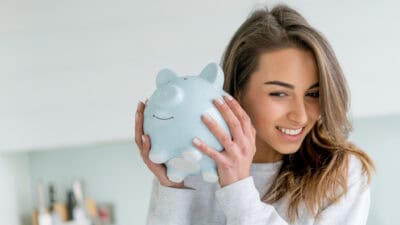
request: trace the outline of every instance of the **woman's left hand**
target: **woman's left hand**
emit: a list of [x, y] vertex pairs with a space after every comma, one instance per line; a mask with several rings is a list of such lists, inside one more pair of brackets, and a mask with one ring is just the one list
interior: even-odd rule
[[193, 139], [193, 144], [202, 152], [207, 155], [215, 161], [217, 165], [220, 186], [223, 187], [250, 176], [250, 167], [256, 150], [255, 139], [256, 132], [247, 113], [242, 108], [238, 102], [230, 96], [224, 96], [225, 103], [222, 99], [213, 100], [216, 107], [220, 112], [225, 120], [231, 132], [232, 138], [218, 125], [214, 119], [205, 115], [202, 116], [202, 120], [218, 140], [224, 148], [224, 151], [219, 152], [197, 138]]

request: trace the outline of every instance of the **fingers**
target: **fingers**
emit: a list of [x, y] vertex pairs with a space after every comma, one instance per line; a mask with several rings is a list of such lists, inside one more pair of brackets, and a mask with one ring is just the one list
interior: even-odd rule
[[169, 180], [167, 176], [166, 167], [164, 164], [159, 164], [152, 162], [149, 158], [149, 153], [151, 148], [151, 144], [150, 137], [147, 135], [142, 135], [142, 144], [143, 142], [141, 154], [143, 160], [147, 166], [159, 180], [161, 184], [165, 186], [176, 187], [183, 187], [183, 182], [179, 183], [176, 183]]
[[164, 167], [160, 164], [157, 164], [152, 162], [149, 158], [149, 154], [151, 147], [150, 139], [148, 135], [143, 135], [141, 136], [142, 140], [142, 145], [141, 154], [142, 158], [145, 163], [149, 168], [152, 171], [157, 175], [158, 175], [156, 171], [160, 170]]
[[194, 138], [193, 141], [194, 146], [197, 148], [206, 155], [213, 159], [216, 163], [217, 165], [226, 164], [228, 161], [226, 157], [221, 153], [214, 149], [208, 146], [208, 145], [198, 138]]
[[151, 147], [151, 143], [150, 138], [148, 135], [141, 135], [141, 142], [142, 144], [140, 153], [143, 160], [146, 165], [160, 181], [164, 181], [169, 179], [166, 178], [166, 170], [165, 165], [161, 164], [158, 164], [153, 162], [149, 159], [149, 155]]
[[135, 141], [139, 148], [140, 149], [142, 149], [143, 141], [142, 143], [143, 127], [143, 114], [145, 106], [140, 100], [137, 106], [137, 109], [135, 117]]
[[148, 135], [142, 135], [142, 144], [143, 142], [142, 149], [142, 156], [147, 159], [149, 159], [149, 152], [151, 148], [151, 146], [150, 139]]
[[240, 122], [228, 105], [220, 98], [214, 99], [214, 103], [226, 122], [232, 135], [234, 140], [240, 142], [240, 139], [241, 141], [243, 135], [243, 131]]
[[142, 143], [143, 143], [141, 151], [141, 155], [143, 160], [148, 167], [149, 167], [152, 171], [154, 167], [155, 168], [159, 167], [156, 165], [161, 165], [159, 164], [153, 163], [149, 158], [149, 153], [151, 148], [151, 144], [150, 139], [148, 135], [142, 135]]
[[253, 126], [250, 118], [248, 115], [241, 106], [234, 98], [229, 95], [225, 95], [224, 98], [226, 102], [226, 103], [235, 115], [238, 120], [240, 123], [244, 134], [247, 135], [255, 136], [255, 130]]
[[227, 152], [231, 152], [234, 150], [235, 144], [232, 140], [231, 138], [219, 124], [207, 113], [201, 116], [202, 120], [211, 132], [217, 139]]

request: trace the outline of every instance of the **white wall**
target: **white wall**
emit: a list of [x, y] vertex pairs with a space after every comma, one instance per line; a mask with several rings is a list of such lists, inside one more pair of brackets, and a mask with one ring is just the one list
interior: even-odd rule
[[[124, 140], [132, 136], [133, 115], [138, 101], [148, 97], [154, 89], [154, 78], [158, 70], [164, 67], [172, 68], [180, 74], [196, 74], [210, 61], [218, 61], [229, 39], [251, 10], [262, 1], [216, 0], [197, 1], [173, 0], [137, 1], [119, 0], [115, 1], [95, 0], [52, 1], [2, 0], [0, 4], [0, 79], [0, 137], [0, 151], [36, 149], [66, 145], [75, 145], [114, 140]], [[324, 32], [334, 47], [348, 77], [353, 97], [352, 113], [356, 117], [400, 112], [400, 104], [393, 103], [400, 90], [395, 86], [400, 82], [398, 69], [400, 65], [399, 49], [400, 31], [394, 23], [400, 20], [400, 15], [396, 11], [400, 6], [395, 0], [375, 1], [324, 1], [285, 1], [298, 9], [311, 23]], [[278, 1], [268, 1], [271, 5]]]

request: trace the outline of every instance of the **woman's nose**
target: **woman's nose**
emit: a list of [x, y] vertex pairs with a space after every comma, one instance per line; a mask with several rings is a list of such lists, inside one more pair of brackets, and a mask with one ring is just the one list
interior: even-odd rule
[[290, 120], [297, 126], [303, 126], [307, 123], [308, 119], [307, 110], [303, 100], [299, 99], [297, 99], [293, 101], [292, 105], [291, 110], [288, 116], [289, 120]]

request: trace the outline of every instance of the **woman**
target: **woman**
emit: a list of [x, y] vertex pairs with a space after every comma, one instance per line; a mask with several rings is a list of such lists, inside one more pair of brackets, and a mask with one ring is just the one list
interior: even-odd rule
[[166, 178], [165, 166], [152, 163], [148, 158], [151, 143], [149, 137], [143, 134], [143, 113], [145, 105], [140, 102], [137, 111], [135, 138], [144, 161], [157, 178], [154, 183], [147, 224], [240, 224], [253, 225], [319, 224], [356, 225], [366, 224], [370, 199], [369, 184], [374, 163], [364, 152], [347, 140], [351, 126], [346, 115], [348, 108], [348, 92], [345, 78], [332, 49], [324, 37], [317, 31], [296, 11], [286, 6], [280, 5], [271, 9], [259, 9], [252, 13], [233, 36], [223, 56], [222, 65], [225, 75], [224, 90], [233, 97], [225, 96], [223, 101], [213, 101], [227, 122], [234, 139], [231, 139], [207, 116], [202, 117], [203, 121], [224, 147], [225, 151], [217, 152], [195, 137], [193, 144], [202, 152], [215, 160], [218, 168], [219, 184], [204, 184], [199, 177], [187, 177], [183, 183], [173, 183]]

